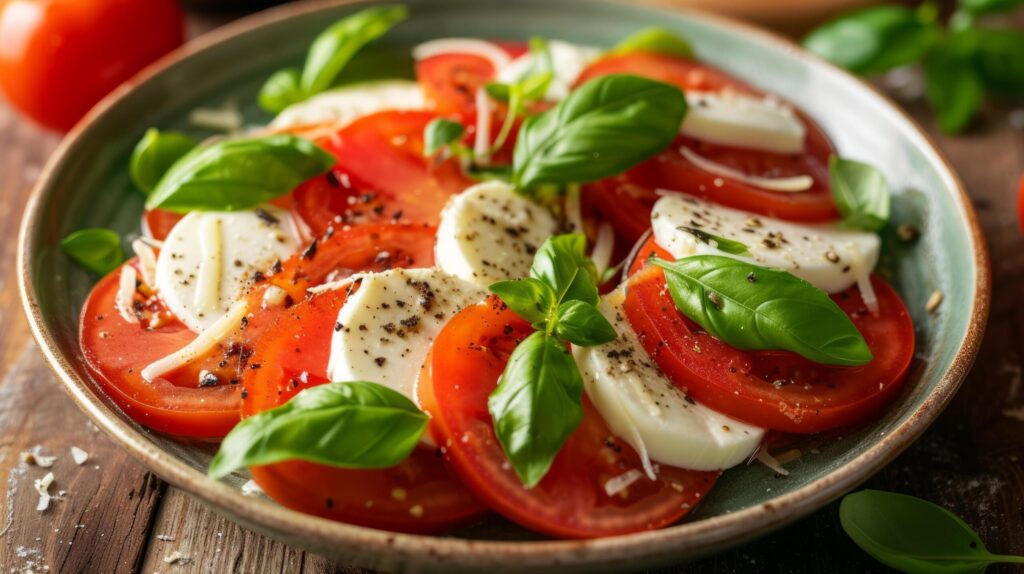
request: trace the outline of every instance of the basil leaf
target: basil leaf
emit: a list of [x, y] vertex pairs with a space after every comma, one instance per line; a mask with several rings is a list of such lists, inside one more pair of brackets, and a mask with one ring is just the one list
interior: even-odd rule
[[483, 166], [471, 165], [466, 172], [467, 176], [476, 181], [495, 181], [511, 182], [511, 168], [506, 165], [497, 165]]
[[594, 305], [598, 304], [599, 297], [596, 285], [597, 273], [594, 263], [585, 253], [586, 239], [582, 234], [566, 234], [549, 237], [536, 252], [530, 272], [530, 276], [541, 281], [554, 291], [556, 303], [572, 300], [577, 300]]
[[564, 100], [550, 110], [528, 119], [521, 128], [514, 151], [514, 181], [519, 189], [527, 189], [543, 183], [560, 184], [588, 182], [619, 173], [660, 152], [674, 140], [687, 107], [683, 93], [674, 86], [631, 75], [608, 75], [588, 82], [574, 91]]
[[1007, 96], [1020, 98], [1024, 91], [1024, 31], [1009, 29], [987, 28], [983, 30], [970, 30], [963, 33], [969, 37], [973, 45], [975, 64], [985, 86], [993, 92]]
[[101, 275], [105, 275], [118, 267], [125, 259], [119, 235], [110, 229], [100, 228], [88, 228], [73, 232], [63, 239], [61, 243], [62, 250], [78, 264], [88, 270]]
[[311, 142], [294, 136], [281, 134], [266, 137], [225, 140], [197, 148], [179, 160], [168, 170], [146, 202], [147, 209], [159, 208], [179, 212], [194, 210], [238, 210], [255, 206], [285, 194], [304, 181], [327, 171], [337, 161], [334, 157]]
[[1011, 11], [1024, 5], [1024, 0], [960, 0], [958, 5], [962, 8], [975, 15], [980, 15]]
[[277, 71], [264, 83], [258, 95], [258, 104], [266, 111], [276, 114], [282, 111], [292, 104], [304, 100], [305, 96], [300, 83], [300, 71], [296, 68], [288, 68]]
[[432, 156], [445, 147], [460, 140], [464, 133], [464, 128], [462, 124], [441, 118], [436, 118], [427, 125], [424, 131], [424, 152], [425, 156]]
[[[670, 294], [678, 309], [708, 332], [735, 348], [746, 350], [789, 350], [818, 363], [834, 365], [861, 365], [872, 361], [872, 354], [864, 339], [848, 317], [825, 292], [783, 270], [764, 268], [724, 256], [691, 256], [671, 263], [655, 257], [651, 262], [664, 270]], [[757, 279], [750, 282], [751, 273]]]
[[875, 74], [918, 61], [941, 38], [941, 31], [934, 23], [922, 20], [913, 10], [903, 6], [878, 6], [854, 12], [829, 22], [812, 31], [803, 41], [804, 47], [831, 62], [858, 74], [866, 75]]
[[636, 33], [619, 42], [611, 51], [613, 53], [646, 52], [663, 54], [680, 58], [693, 59], [695, 55], [693, 48], [687, 40], [660, 27], [650, 27]]
[[925, 80], [926, 96], [942, 130], [947, 133], [957, 133], [963, 130], [975, 116], [981, 106], [984, 96], [984, 86], [968, 47], [959, 45], [953, 40], [931, 51], [925, 62]]
[[560, 341], [542, 332], [535, 332], [518, 345], [512, 353], [496, 388], [489, 397], [488, 408], [494, 422], [495, 433], [518, 476], [527, 488], [535, 486], [548, 471], [555, 456], [583, 418], [582, 398], [583, 381], [572, 355]]
[[301, 74], [300, 85], [306, 97], [328, 89], [348, 62], [362, 47], [386, 33], [394, 26], [408, 17], [408, 10], [403, 6], [382, 6], [365, 9], [339, 21], [328, 28], [316, 38], [310, 48]]
[[693, 235], [698, 241], [710, 245], [723, 252], [736, 255], [745, 255], [749, 254], [749, 249], [747, 245], [741, 242], [718, 236], [696, 228], [684, 226], [679, 226], [677, 229]]
[[207, 474], [213, 478], [220, 478], [241, 467], [263, 465], [288, 460], [302, 460], [341, 468], [387, 468], [404, 460], [416, 446], [428, 422], [428, 417], [403, 395], [380, 384], [359, 381], [321, 385], [304, 390], [283, 405], [243, 420], [224, 438], [219, 450], [210, 463]]
[[602, 313], [593, 305], [577, 300], [564, 302], [558, 307], [555, 331], [558, 336], [569, 341], [575, 345], [586, 347], [603, 344], [615, 340], [617, 335], [613, 327]]
[[161, 132], [154, 128], [150, 128], [134, 148], [130, 161], [130, 177], [138, 189], [148, 194], [153, 190], [166, 171], [179, 159], [185, 155], [197, 145], [196, 141], [188, 135], [176, 132]]
[[832, 156], [829, 161], [829, 172], [831, 193], [836, 206], [843, 218], [843, 226], [870, 231], [877, 231], [883, 228], [889, 220], [891, 199], [886, 179], [880, 171], [868, 164]]
[[555, 292], [546, 284], [538, 279], [526, 278], [527, 279], [503, 281], [493, 283], [489, 286], [489, 290], [494, 293], [519, 316], [535, 325], [545, 323], [557, 305]]
[[991, 554], [974, 530], [958, 517], [940, 506], [908, 495], [874, 490], [865, 490], [845, 496], [840, 505], [840, 522], [845, 532], [866, 552], [885, 565], [909, 574], [931, 574], [939, 571], [948, 574], [975, 574], [984, 571], [987, 565], [995, 563], [1011, 563], [1024, 564], [1024, 557]]

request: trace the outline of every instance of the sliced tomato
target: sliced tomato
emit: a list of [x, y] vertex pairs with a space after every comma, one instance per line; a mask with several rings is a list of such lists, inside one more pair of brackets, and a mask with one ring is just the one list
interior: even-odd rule
[[[445, 53], [422, 59], [416, 63], [416, 76], [435, 112], [444, 115], [460, 115], [465, 117], [475, 112], [475, 99], [477, 91], [486, 84], [494, 80], [497, 72], [492, 61], [480, 55], [465, 53]], [[526, 52], [527, 46], [521, 43], [497, 43], [512, 59]]]
[[[825, 221], [837, 218], [838, 214], [831, 199], [827, 165], [834, 148], [820, 127], [806, 115], [797, 112], [807, 130], [805, 153], [799, 154], [783, 154], [712, 144], [681, 136], [665, 151], [621, 175], [586, 186], [582, 199], [615, 225], [621, 239], [627, 243], [635, 242], [650, 225], [650, 210], [657, 198], [656, 190], [663, 189], [691, 194], [735, 208], [795, 221]], [[636, 74], [675, 85], [688, 92], [713, 92], [725, 89], [754, 94], [761, 92], [719, 70], [695, 61], [657, 54], [633, 53], [606, 57], [594, 63], [581, 74], [577, 84], [605, 75], [621, 73]], [[752, 176], [775, 177], [810, 175], [815, 183], [807, 191], [792, 193], [764, 190], [735, 179], [721, 176], [698, 168], [678, 151], [684, 146], [703, 157]]]
[[[154, 430], [174, 435], [194, 437], [222, 437], [237, 423], [239, 416], [241, 377], [251, 366], [250, 358], [255, 341], [274, 324], [284, 310], [305, 298], [307, 287], [347, 276], [359, 271], [378, 271], [394, 267], [424, 267], [433, 265], [434, 228], [418, 225], [379, 225], [340, 230], [330, 237], [321, 239], [314, 250], [308, 250], [261, 275], [247, 297], [252, 313], [241, 329], [204, 356], [152, 382], [145, 381], [140, 374], [144, 367], [182, 348], [197, 336], [168, 312], [148, 286], [141, 286], [135, 295], [137, 322], [126, 321], [114, 307], [121, 270], [106, 275], [94, 288], [83, 309], [80, 330], [80, 341], [87, 364], [109, 396], [134, 420]], [[284, 289], [286, 294], [283, 305], [266, 308], [262, 303], [265, 291], [272, 285]], [[153, 314], [159, 314], [158, 326], [151, 328]], [[217, 377], [203, 379], [203, 370]]]
[[418, 382], [419, 400], [429, 414], [439, 443], [446, 444], [445, 457], [466, 485], [497, 512], [526, 527], [557, 537], [590, 538], [661, 528], [681, 518], [710, 490], [720, 473], [690, 471], [662, 466], [655, 482], [643, 476], [613, 496], [606, 493], [607, 481], [632, 470], [642, 471], [641, 459], [629, 445], [614, 437], [595, 409], [584, 399], [584, 419], [556, 457], [547, 475], [533, 489], [525, 489], [508, 461], [495, 436], [487, 402], [514, 346], [531, 332], [531, 327], [497, 300], [493, 299], [464, 310], [450, 321], [436, 339]]
[[[419, 446], [406, 460], [392, 468], [359, 470], [330, 467], [302, 461], [292, 461], [251, 468], [254, 479], [271, 497], [289, 508], [335, 520], [388, 530], [423, 533], [437, 533], [470, 522], [487, 510], [451, 475], [434, 449]], [[249, 416], [280, 405], [305, 388], [325, 383], [332, 336], [339, 311], [349, 292], [343, 288], [321, 293], [291, 308], [276, 325], [273, 331], [259, 341], [251, 362], [261, 368], [249, 372], [244, 380], [243, 415]]]
[[733, 348], [703, 330], [677, 310], [667, 292], [663, 271], [644, 264], [652, 254], [671, 259], [670, 255], [650, 240], [639, 252], [632, 266], [635, 273], [627, 283], [626, 315], [647, 351], [666, 375], [699, 402], [735, 418], [755, 425], [791, 433], [814, 433], [867, 420], [893, 399], [902, 386], [914, 352], [914, 331], [910, 317], [901, 299], [885, 281], [874, 275], [871, 280], [879, 303], [879, 313], [873, 314], [867, 310], [858, 289], [854, 287], [831, 296], [864, 337], [874, 357], [870, 363], [856, 367], [841, 367], [818, 364], [787, 351], [742, 351]]
[[332, 170], [299, 186], [294, 192], [295, 210], [317, 236], [329, 228], [371, 222], [401, 221], [437, 225], [443, 207], [451, 195], [460, 192], [474, 183], [464, 176], [456, 160], [449, 160], [437, 163], [423, 156], [423, 133], [426, 126], [436, 115], [425, 112], [387, 111], [363, 117], [317, 143], [337, 157], [339, 161]]
[[170, 233], [173, 228], [185, 215], [161, 209], [145, 210], [142, 216], [141, 227], [142, 233], [146, 236], [159, 241], [163, 241]]
[[1019, 182], [1018, 197], [1018, 215], [1019, 223], [1022, 233], [1024, 233], [1024, 175], [1022, 175]]

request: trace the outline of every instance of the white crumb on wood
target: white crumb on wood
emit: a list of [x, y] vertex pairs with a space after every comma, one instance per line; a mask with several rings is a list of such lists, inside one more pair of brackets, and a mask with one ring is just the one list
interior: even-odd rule
[[156, 536], [157, 539], [164, 542], [171, 542], [175, 540], [175, 537], [171, 535], [167, 534], [160, 534]]
[[54, 476], [52, 472], [48, 472], [45, 476], [34, 481], [34, 487], [40, 497], [36, 509], [37, 511], [42, 512], [48, 509], [52, 497], [49, 493], [49, 489], [54, 480]]
[[164, 562], [171, 565], [186, 565], [191, 563], [191, 558], [177, 550], [166, 555], [163, 559]]
[[81, 465], [85, 463], [89, 458], [89, 453], [82, 449], [73, 445], [70, 447], [70, 451], [72, 458], [76, 465]]
[[22, 452], [20, 458], [22, 462], [44, 468], [51, 468], [58, 457], [52, 456], [44, 455], [40, 445], [35, 445], [31, 450]]

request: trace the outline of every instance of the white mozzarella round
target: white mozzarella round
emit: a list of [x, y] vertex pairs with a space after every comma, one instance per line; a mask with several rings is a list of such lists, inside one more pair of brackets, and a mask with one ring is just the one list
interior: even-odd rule
[[[553, 76], [544, 98], [550, 101], [559, 101], [567, 97], [578, 77], [587, 66], [601, 55], [602, 51], [594, 47], [578, 45], [556, 40], [549, 40], [548, 47], [551, 59]], [[519, 81], [535, 64], [535, 54], [530, 51], [520, 56], [498, 71], [497, 78], [499, 82], [512, 83]]]
[[422, 90], [417, 83], [405, 80], [386, 80], [354, 84], [319, 94], [285, 109], [272, 121], [270, 128], [275, 129], [326, 124], [335, 129], [345, 126], [362, 117], [385, 110], [420, 110], [426, 108], [426, 100]]
[[527, 277], [537, 248], [557, 230], [557, 222], [547, 209], [516, 193], [507, 183], [493, 181], [478, 184], [451, 198], [442, 213], [437, 235], [435, 258], [438, 266], [446, 272], [483, 287], [500, 280]]
[[160, 296], [174, 314], [193, 331], [203, 332], [226, 313], [236, 299], [253, 280], [256, 272], [266, 272], [276, 260], [288, 258], [299, 249], [299, 240], [290, 213], [267, 204], [259, 209], [233, 212], [191, 212], [175, 225], [164, 242], [156, 263], [155, 282]]
[[805, 127], [791, 108], [770, 97], [759, 97], [728, 90], [721, 92], [687, 92], [689, 108], [681, 128], [682, 134], [707, 142], [779, 153], [800, 153], [804, 150]]
[[604, 296], [599, 309], [610, 321], [619, 335], [615, 341], [594, 347], [574, 347], [573, 351], [583, 377], [588, 396], [616, 436], [626, 441], [642, 455], [649, 475], [652, 470], [646, 458], [662, 464], [696, 470], [714, 470], [728, 468], [747, 460], [761, 442], [765, 430], [733, 419], [695, 402], [663, 376], [647, 355], [623, 314], [624, 291], [620, 289]]
[[360, 277], [358, 288], [347, 300], [339, 312], [332, 340], [327, 374], [334, 382], [369, 381], [387, 386], [416, 401], [414, 390], [418, 374], [434, 339], [448, 320], [463, 308], [483, 300], [488, 294], [474, 285], [437, 269], [394, 269], [380, 273], [370, 273]]
[[[798, 224], [726, 207], [676, 193], [662, 197], [655, 203], [652, 213], [652, 228], [656, 243], [677, 259], [695, 255], [723, 255], [763, 266], [784, 269], [829, 293], [843, 291], [871, 272], [877, 263], [880, 249], [880, 238], [874, 233], [841, 229], [833, 224]], [[701, 232], [743, 243], [749, 252], [744, 255], [730, 254], [718, 249], [716, 241], [701, 239]]]

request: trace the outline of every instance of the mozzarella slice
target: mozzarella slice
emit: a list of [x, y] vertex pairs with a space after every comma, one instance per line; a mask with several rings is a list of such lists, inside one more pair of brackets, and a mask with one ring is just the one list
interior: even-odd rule
[[366, 380], [385, 385], [416, 401], [414, 388], [418, 373], [434, 339], [447, 321], [461, 309], [485, 299], [486, 292], [472, 284], [437, 269], [395, 269], [384, 272], [367, 274], [360, 279], [359, 288], [347, 300], [339, 312], [332, 340], [327, 374], [333, 382]]
[[[725, 469], [745, 461], [762, 441], [765, 430], [730, 418], [695, 402], [663, 376], [647, 355], [623, 314], [624, 291], [620, 289], [604, 296], [599, 308], [612, 324], [619, 336], [615, 341], [594, 347], [574, 347], [573, 351], [583, 377], [588, 396], [614, 433], [653, 461], [672, 466], [697, 470]], [[648, 474], [652, 472], [651, 466], [645, 461]]]
[[[829, 293], [840, 292], [856, 283], [859, 275], [870, 274], [877, 263], [880, 249], [880, 239], [875, 233], [845, 230], [833, 224], [798, 224], [734, 209], [674, 193], [662, 197], [655, 203], [652, 213], [652, 228], [656, 243], [677, 259], [694, 255], [723, 255], [763, 266], [784, 269]], [[706, 238], [703, 233], [743, 243], [748, 254], [731, 254], [719, 249], [715, 240]]]
[[435, 249], [435, 260], [440, 268], [450, 274], [483, 287], [500, 280], [527, 277], [536, 250], [546, 239], [557, 231], [557, 222], [547, 209], [516, 193], [511, 186], [502, 182], [493, 181], [478, 184], [451, 198], [442, 212]]
[[687, 92], [689, 108], [681, 128], [683, 134], [696, 139], [718, 144], [755, 149], [771, 152], [789, 154], [803, 152], [806, 128], [791, 108], [770, 97], [759, 97], [728, 90], [721, 92]]
[[355, 84], [336, 89], [317, 95], [283, 110], [269, 126], [273, 129], [282, 129], [299, 126], [326, 124], [336, 129], [349, 124], [361, 117], [385, 110], [420, 110], [426, 108], [426, 99], [421, 88], [415, 82], [403, 80], [389, 80]]
[[289, 212], [270, 206], [264, 206], [260, 209], [232, 212], [191, 212], [175, 225], [166, 239], [157, 259], [155, 275], [156, 288], [169, 309], [193, 331], [201, 332], [207, 329], [226, 313], [234, 301], [253, 280], [256, 272], [266, 272], [277, 259], [286, 259], [299, 249], [298, 235]]
[[[594, 47], [577, 45], [557, 40], [549, 40], [548, 47], [551, 59], [553, 77], [544, 98], [550, 101], [559, 101], [567, 97], [575, 82], [586, 66], [599, 57], [602, 52]], [[520, 56], [498, 71], [497, 80], [504, 83], [513, 83], [519, 81], [535, 64], [536, 55], [532, 52], [528, 52]]]

